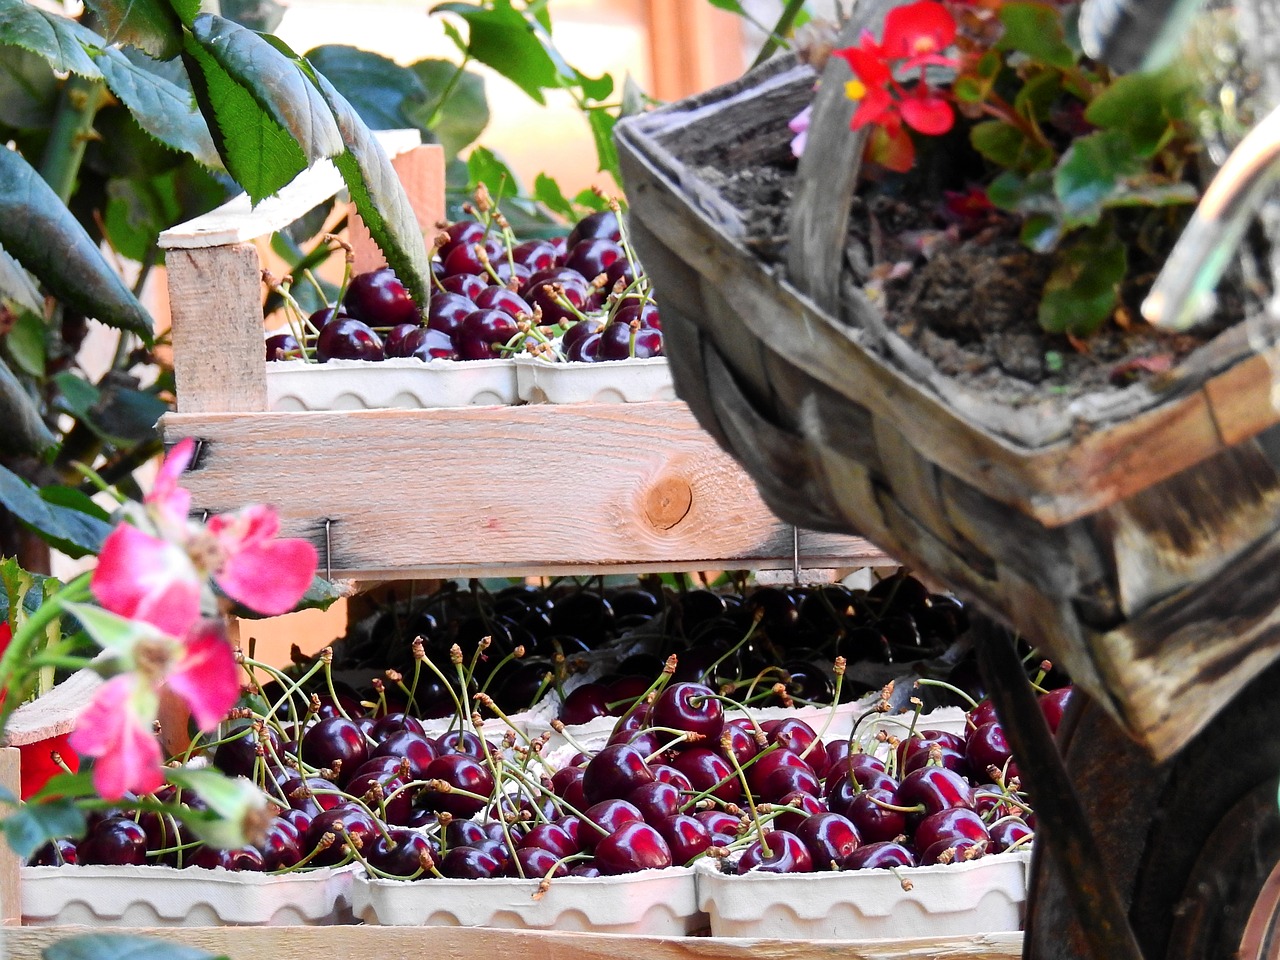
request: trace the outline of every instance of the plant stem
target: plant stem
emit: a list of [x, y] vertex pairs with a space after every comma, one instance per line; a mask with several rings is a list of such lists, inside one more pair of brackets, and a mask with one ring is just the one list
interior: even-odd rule
[[776, 23], [751, 65], [753, 69], [761, 64], [771, 56], [785, 42], [784, 38], [790, 31], [794, 22], [804, 5], [804, 0], [788, 0]]
[[[66, 602], [87, 599], [90, 595], [91, 572], [85, 572], [68, 583], [51, 596], [45, 597], [39, 608], [31, 614], [13, 636], [11, 642], [0, 658], [0, 690], [13, 690], [12, 680], [20, 664], [26, 664], [29, 659], [29, 651], [32, 644], [56, 618], [62, 614]], [[0, 706], [0, 732], [4, 729], [10, 714], [19, 706], [20, 698], [10, 694]]]
[[69, 202], [75, 187], [87, 142], [93, 135], [93, 122], [107, 95], [105, 84], [101, 81], [72, 76], [66, 81], [40, 167], [40, 174], [64, 203]]

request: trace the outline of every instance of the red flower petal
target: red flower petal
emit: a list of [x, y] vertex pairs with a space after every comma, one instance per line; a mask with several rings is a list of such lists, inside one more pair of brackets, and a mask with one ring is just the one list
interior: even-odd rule
[[175, 545], [154, 537], [128, 524], [120, 524], [105, 539], [91, 582], [93, 593], [104, 608], [123, 617], [145, 621], [174, 636], [182, 636], [199, 615], [201, 581], [186, 553]]
[[202, 731], [208, 731], [218, 724], [235, 703], [239, 695], [238, 669], [223, 621], [207, 618], [197, 622], [185, 639], [186, 652], [176, 667], [166, 678], [166, 684], [186, 701], [197, 724]]
[[80, 716], [69, 740], [73, 749], [82, 756], [95, 757], [93, 782], [100, 795], [107, 800], [119, 800], [126, 792], [151, 793], [164, 783], [161, 747], [152, 732], [156, 701], [152, 691], [140, 689], [138, 677], [133, 674], [120, 674], [100, 687], [89, 705]]
[[914, 162], [915, 153], [914, 144], [908, 132], [899, 123], [887, 126], [874, 127], [866, 149], [867, 158], [885, 168], [900, 173], [910, 170]]
[[926, 135], [940, 135], [950, 130], [954, 122], [954, 115], [950, 102], [922, 85], [914, 94], [903, 99], [900, 105], [901, 116], [908, 126]]
[[913, 57], [942, 51], [955, 40], [957, 28], [954, 18], [947, 8], [935, 0], [918, 0], [918, 2], [894, 8], [886, 17], [882, 47], [889, 58]]
[[223, 570], [215, 578], [219, 586], [231, 597], [261, 614], [273, 616], [291, 612], [311, 584], [318, 564], [317, 552], [309, 542], [296, 539], [283, 539], [247, 546], [228, 558]]
[[62, 768], [52, 760], [52, 754], [57, 753], [72, 772], [79, 770], [79, 757], [69, 744], [70, 734], [62, 734], [33, 743], [19, 745], [21, 798], [25, 801], [41, 790], [51, 778], [63, 772]]
[[893, 100], [887, 90], [873, 88], [866, 91], [850, 122], [850, 129], [857, 130], [864, 126], [876, 124], [882, 124], [893, 117]]
[[833, 55], [845, 60], [854, 74], [869, 88], [882, 87], [890, 82], [892, 74], [881, 52], [873, 44], [873, 49], [862, 47], [854, 47], [833, 51]]

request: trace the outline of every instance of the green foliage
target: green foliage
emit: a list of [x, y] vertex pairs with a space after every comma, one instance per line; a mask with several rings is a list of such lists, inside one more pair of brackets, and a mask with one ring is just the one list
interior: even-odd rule
[[68, 506], [69, 498], [51, 488], [48, 495], [41, 489], [33, 486], [6, 468], [0, 465], [0, 503], [24, 525], [52, 546], [76, 557], [97, 552], [110, 529], [110, 524], [100, 517], [101, 509], [87, 506], [93, 502], [76, 501], [76, 506]]
[[58, 837], [79, 836], [84, 834], [86, 821], [85, 813], [70, 799], [57, 799], [36, 804], [32, 803], [22, 804], [6, 816], [0, 824], [7, 842], [17, 856], [24, 859], [28, 858], [43, 845]]

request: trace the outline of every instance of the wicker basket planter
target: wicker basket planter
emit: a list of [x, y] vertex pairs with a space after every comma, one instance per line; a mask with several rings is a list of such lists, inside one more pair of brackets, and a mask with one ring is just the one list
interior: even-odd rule
[[1054, 408], [1000, 406], [941, 374], [892, 329], [859, 290], [848, 287], [811, 295], [748, 250], [742, 214], [717, 191], [715, 168], [741, 168], [786, 148], [786, 122], [809, 101], [816, 76], [810, 68], [782, 59], [732, 84], [621, 123], [617, 137], [625, 173], [633, 239], [660, 295], [666, 289], [663, 316], [676, 387], [706, 429], [743, 463], [778, 516], [816, 528], [860, 533], [900, 560], [935, 575], [1035, 641], [1157, 757], [1171, 756], [1249, 679], [1276, 657], [1280, 614], [1272, 575], [1280, 550], [1280, 417], [1270, 404], [1270, 358], [1251, 349], [1242, 328], [1231, 329], [1193, 355], [1155, 388], [1139, 385]]

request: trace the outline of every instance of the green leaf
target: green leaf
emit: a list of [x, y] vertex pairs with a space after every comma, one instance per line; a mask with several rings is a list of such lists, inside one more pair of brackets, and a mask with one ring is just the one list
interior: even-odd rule
[[739, 0], [707, 0], [711, 5], [717, 8], [745, 17], [747, 14]]
[[598, 78], [591, 78], [574, 69], [573, 73], [587, 100], [602, 101], [611, 97], [614, 91], [615, 85], [612, 76], [607, 73]]
[[134, 46], [159, 59], [171, 59], [181, 52], [182, 21], [169, 0], [86, 0], [86, 4], [106, 26], [107, 37], [111, 42]]
[[153, 177], [138, 179], [113, 179], [108, 182], [105, 218], [106, 233], [113, 247], [126, 257], [141, 261], [154, 249], [160, 232], [174, 224], [211, 210], [230, 197], [229, 183], [224, 179], [216, 178], [193, 160], [188, 159], [175, 168]]
[[58, 72], [75, 74], [90, 79], [99, 79], [102, 74], [87, 50], [104, 48], [107, 44], [102, 38], [73, 20], [47, 12], [22, 0], [0, 0], [0, 45], [14, 45], [41, 56]]
[[310, 50], [305, 56], [315, 70], [324, 75], [345, 98], [368, 127], [375, 130], [401, 129], [407, 126], [406, 102], [421, 101], [428, 94], [415, 70], [401, 66], [385, 56], [349, 46], [327, 45]]
[[553, 212], [562, 216], [569, 220], [576, 220], [579, 214], [573, 204], [566, 198], [557, 182], [545, 173], [541, 173], [536, 176], [534, 183], [534, 198]]
[[1057, 262], [1045, 286], [1039, 310], [1039, 321], [1042, 328], [1053, 333], [1067, 333], [1083, 337], [1094, 333], [1116, 308], [1119, 287], [1127, 269], [1127, 257], [1125, 245], [1110, 231], [1094, 230], [1059, 253]]
[[35, 283], [24, 268], [0, 246], [0, 297], [11, 301], [20, 308], [32, 312], [38, 316], [44, 313], [44, 299]]
[[10, 847], [19, 858], [26, 859], [47, 842], [56, 838], [69, 836], [78, 837], [84, 833], [86, 822], [84, 813], [76, 807], [72, 800], [62, 799], [38, 803], [28, 803], [22, 805], [5, 817], [3, 824], [3, 832]]
[[573, 199], [573, 203], [579, 207], [584, 207], [590, 210], [598, 211], [602, 211], [609, 208], [608, 200], [592, 190], [588, 189], [584, 189], [577, 194]]
[[17, 46], [0, 46], [0, 122], [18, 129], [47, 129], [51, 124], [58, 102], [59, 84], [45, 57]]
[[1053, 192], [1053, 180], [1050, 171], [1037, 170], [1025, 176], [1013, 171], [1007, 171], [996, 177], [987, 190], [988, 199], [998, 208], [1019, 213], [1058, 213], [1058, 203]]
[[1118, 77], [1089, 104], [1085, 111], [1085, 119], [1103, 129], [1124, 130], [1132, 140], [1135, 152], [1146, 158], [1157, 152], [1174, 119], [1184, 119], [1189, 101], [1187, 84], [1181, 72], [1170, 69], [1153, 73], [1136, 72]]
[[0, 420], [5, 426], [0, 432], [0, 454], [15, 456], [46, 455], [57, 445], [58, 440], [46, 425], [27, 388], [18, 379], [4, 361], [0, 358]]
[[196, 18], [183, 55], [189, 59], [194, 89], [206, 119], [212, 118], [211, 132], [226, 168], [255, 202], [274, 194], [315, 160], [337, 156], [343, 151], [342, 139], [330, 110], [297, 61], [255, 33], [220, 17], [204, 14]]
[[1016, 96], [1014, 102], [1015, 109], [1024, 117], [1042, 120], [1048, 116], [1051, 109], [1060, 96], [1062, 89], [1062, 75], [1056, 71], [1041, 71], [1027, 79]]
[[150, 341], [151, 318], [119, 276], [107, 265], [96, 244], [44, 180], [15, 151], [0, 148], [0, 244], [63, 302], [110, 325], [131, 330]]
[[114, 95], [127, 107], [137, 124], [152, 137], [174, 150], [188, 154], [206, 167], [219, 168], [222, 164], [207, 124], [194, 105], [190, 88], [177, 85], [149, 66], [153, 63], [139, 54], [130, 54], [112, 47], [100, 55], [97, 60], [107, 84]]
[[384, 150], [350, 105], [322, 74], [314, 73], [311, 78], [331, 110], [345, 147], [345, 151], [334, 159], [358, 212], [389, 265], [417, 303], [424, 306], [430, 302], [430, 263], [422, 231], [405, 190]]
[[501, 186], [505, 195], [520, 192], [519, 182], [508, 166], [486, 147], [477, 147], [471, 151], [467, 161], [469, 177], [467, 191], [468, 195], [482, 182], [495, 194]]
[[616, 183], [621, 184], [622, 178], [617, 151], [612, 136], [617, 119], [604, 107], [594, 107], [587, 110], [588, 121], [594, 138], [598, 161], [598, 169], [609, 173], [613, 176]]
[[1020, 233], [1020, 240], [1027, 248], [1040, 253], [1048, 252], [1055, 248], [1063, 234], [1062, 222], [1051, 214], [1041, 213], [1031, 215], [1026, 218]]
[[492, 7], [487, 8], [467, 3], [441, 3], [431, 10], [431, 14], [451, 13], [463, 18], [468, 23], [469, 33], [466, 50], [470, 56], [511, 80], [538, 104], [545, 105], [544, 89], [558, 87], [561, 74], [556, 62], [540, 40], [534, 27], [523, 15], [512, 7], [510, 0], [492, 0]]
[[1026, 139], [1021, 131], [1007, 123], [997, 120], [989, 120], [974, 125], [970, 132], [970, 141], [976, 151], [995, 165], [1006, 168], [1015, 167]]
[[100, 395], [98, 389], [76, 374], [69, 372], [61, 372], [54, 377], [54, 382], [58, 390], [64, 409], [79, 419], [87, 416], [89, 409], [98, 402]]
[[41, 378], [45, 375], [46, 357], [45, 336], [46, 328], [39, 315], [24, 311], [18, 317], [13, 327], [3, 339], [4, 344], [10, 357], [18, 367], [33, 377]]
[[423, 129], [430, 130], [441, 144], [447, 155], [456, 155], [476, 141], [488, 124], [490, 117], [483, 76], [463, 70], [459, 76], [457, 66], [448, 60], [420, 60], [411, 66], [425, 91], [424, 99], [417, 103], [405, 102], [405, 116]]
[[44, 960], [226, 960], [225, 956], [216, 955], [199, 948], [175, 942], [166, 938], [120, 933], [86, 933], [62, 938], [50, 944], [42, 953]]
[[0, 502], [19, 520], [49, 543], [73, 556], [81, 556], [98, 551], [111, 526], [96, 517], [69, 507], [43, 500], [38, 490], [4, 467], [0, 465]]
[[126, 375], [109, 375], [101, 382], [101, 395], [91, 414], [95, 427], [119, 446], [130, 446], [157, 437], [157, 422], [169, 409], [168, 405], [150, 392], [137, 389], [136, 381]]
[[1098, 222], [1105, 204], [1122, 186], [1123, 179], [1139, 170], [1131, 139], [1122, 130], [1097, 131], [1073, 142], [1064, 154], [1054, 173], [1054, 191], [1062, 207], [1064, 225], [1069, 229], [1076, 226], [1092, 226]]
[[89, 496], [76, 488], [59, 485], [50, 485], [40, 488], [40, 495], [47, 503], [68, 508], [109, 525], [112, 523], [111, 515]]
[[1074, 65], [1075, 59], [1072, 51], [1065, 41], [1061, 18], [1055, 5], [1033, 2], [1011, 2], [1001, 5], [998, 15], [1005, 29], [1003, 35], [996, 45], [996, 49], [1018, 51], [1026, 54], [1034, 60], [1052, 66], [1068, 69]]

